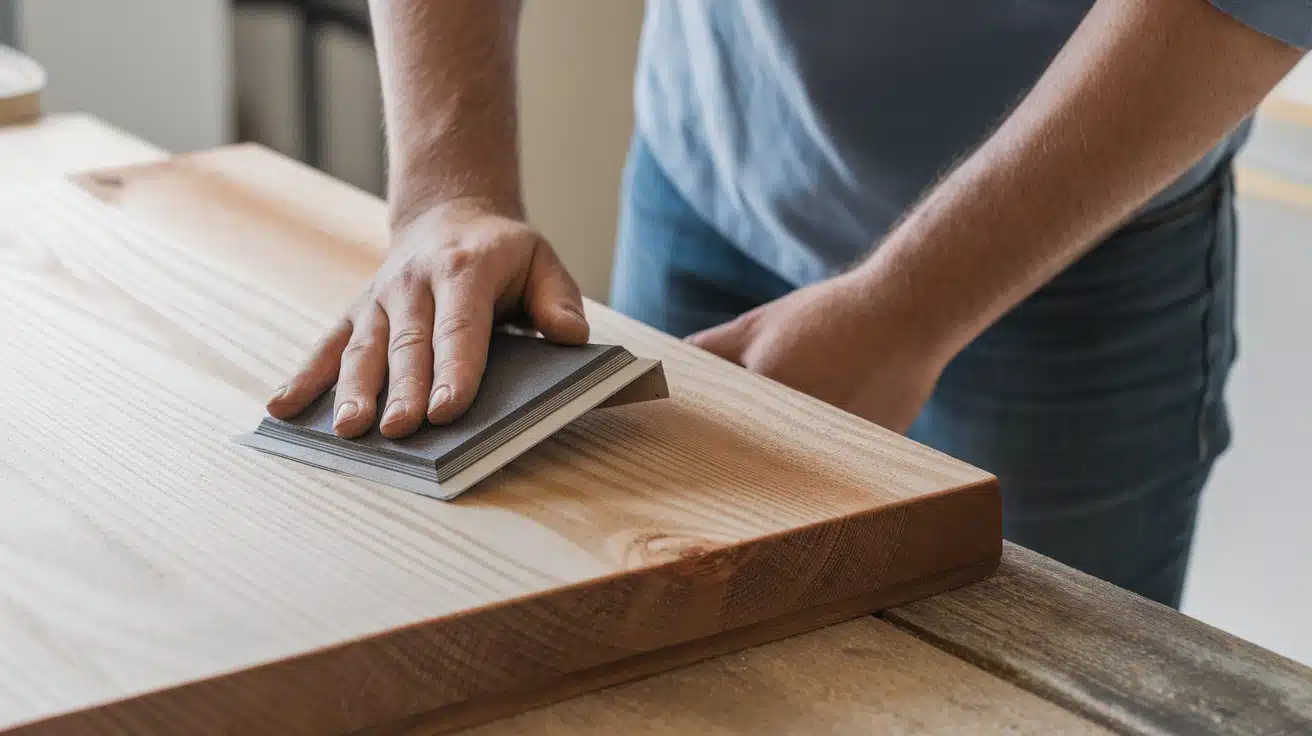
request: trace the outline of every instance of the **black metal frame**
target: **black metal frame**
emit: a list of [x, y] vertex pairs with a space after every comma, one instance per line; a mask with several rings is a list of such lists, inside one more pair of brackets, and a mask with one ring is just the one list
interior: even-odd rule
[[276, 7], [296, 10], [300, 20], [300, 35], [299, 40], [302, 134], [305, 162], [316, 168], [322, 167], [322, 128], [320, 118], [320, 95], [321, 73], [316, 53], [319, 31], [328, 26], [337, 26], [372, 44], [372, 28], [367, 12], [356, 12], [322, 0], [233, 0], [234, 5]]
[[18, 47], [17, 14], [16, 0], [0, 0], [0, 44], [8, 45], [12, 47]]

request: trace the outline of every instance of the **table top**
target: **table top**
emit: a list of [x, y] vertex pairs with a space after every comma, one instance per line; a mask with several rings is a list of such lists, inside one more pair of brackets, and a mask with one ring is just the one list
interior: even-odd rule
[[[862, 733], [883, 729], [916, 732], [951, 730], [969, 723], [972, 730], [1040, 733], [1113, 730], [1137, 732], [1302, 732], [1312, 725], [1312, 670], [1009, 544], [999, 573], [984, 582], [859, 619], [566, 700], [475, 729], [487, 733], [607, 733], [619, 728], [636, 733], [732, 732], [787, 733], [809, 730]], [[57, 118], [21, 128], [1, 129], [0, 162], [0, 182], [76, 170], [70, 151], [85, 151], [88, 167], [119, 166], [133, 159], [157, 161], [162, 153], [85, 118]], [[313, 204], [320, 216], [308, 238], [331, 233], [338, 243], [380, 243], [386, 226], [380, 202], [342, 186], [317, 188]], [[179, 159], [203, 172], [267, 166], [276, 191], [279, 167], [271, 154], [248, 146]], [[131, 205], [167, 224], [172, 206], [166, 191], [157, 191]], [[421, 716], [396, 726], [419, 734], [431, 730], [431, 724]], [[21, 677], [0, 671], [1, 690], [21, 691]], [[0, 539], [22, 539], [22, 529], [0, 523]], [[116, 624], [131, 627], [135, 616], [150, 617], [151, 611], [135, 611]], [[19, 634], [22, 621], [0, 616], [3, 625]], [[315, 289], [315, 274], [307, 274], [306, 289]], [[159, 267], [187, 268], [185, 259]]]
[[[0, 672], [24, 684], [0, 693], [0, 718], [17, 724], [95, 708], [79, 725], [127, 724], [140, 731], [187, 713], [186, 730], [353, 730], [425, 712], [455, 723], [514, 712], [507, 695], [596, 683], [843, 620], [978, 579], [996, 567], [1001, 552], [1000, 501], [993, 476], [744, 370], [593, 303], [588, 305], [595, 340], [663, 361], [671, 398], [587, 413], [450, 504], [251, 451], [231, 442], [262, 419], [264, 399], [301, 361], [373, 275], [387, 246], [380, 202], [262, 148], [238, 147], [63, 179], [21, 182], [0, 191], [0, 240], [12, 256], [0, 271], [0, 379], [21, 401], [0, 400], [0, 461], [8, 475], [0, 513], [15, 523], [0, 536], [12, 554], [10, 619], [32, 635], [10, 640]], [[74, 590], [81, 610], [74, 618], [66, 606]]]

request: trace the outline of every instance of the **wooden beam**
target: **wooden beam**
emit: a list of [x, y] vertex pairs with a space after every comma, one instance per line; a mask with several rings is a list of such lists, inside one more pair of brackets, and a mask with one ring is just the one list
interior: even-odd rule
[[[951, 733], [1031, 735], [1107, 734], [1104, 728], [934, 648], [881, 620], [867, 617], [579, 697], [471, 730], [466, 736], [512, 736], [519, 733], [546, 736], [681, 736], [688, 734], [778, 736], [821, 733], [839, 735]], [[433, 733], [423, 721], [379, 732], [407, 736], [427, 736]]]
[[[959, 657], [1096, 722], [1124, 733], [1312, 734], [1312, 670], [1304, 666], [1141, 597], [1015, 545], [1006, 544], [1001, 569], [988, 581], [884, 612], [884, 619]], [[1299, 585], [1297, 573], [1286, 582]]]

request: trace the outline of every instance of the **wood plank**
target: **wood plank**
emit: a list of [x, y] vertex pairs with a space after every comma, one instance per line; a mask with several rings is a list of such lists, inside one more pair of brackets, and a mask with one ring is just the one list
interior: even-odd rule
[[98, 168], [122, 166], [162, 160], [167, 155], [160, 149], [89, 116], [76, 114], [47, 116], [32, 122], [0, 127], [0, 184], [34, 178], [53, 177]]
[[1312, 669], [1008, 542], [1000, 570], [987, 581], [883, 612], [882, 617], [947, 651], [1102, 724], [1127, 733], [1312, 734]]
[[[932, 647], [878, 619], [866, 617], [587, 695], [473, 729], [467, 736], [598, 734], [642, 734], [646, 736], [673, 736], [685, 734], [750, 734], [766, 736], [793, 734], [960, 733], [983, 734], [1107, 734], [1103, 728]], [[431, 733], [421, 722], [389, 733], [418, 735]]]
[[[746, 372], [589, 302], [596, 337], [664, 361], [674, 399], [592, 413], [450, 505], [250, 452], [228, 442], [255, 423], [268, 390], [286, 376], [372, 273], [385, 246], [384, 207], [377, 200], [255, 146], [82, 176], [78, 185], [46, 181], [1, 189], [0, 381], [11, 389], [0, 395], [0, 566], [0, 725], [30, 724], [27, 734], [67, 730], [162, 732], [339, 732], [471, 702], [490, 703], [480, 717], [496, 717], [514, 693], [538, 693], [568, 674], [600, 671], [635, 656], [737, 631], [743, 645], [846, 618], [987, 574], [1000, 554], [1000, 502], [992, 476]], [[686, 645], [682, 661], [714, 653]]]

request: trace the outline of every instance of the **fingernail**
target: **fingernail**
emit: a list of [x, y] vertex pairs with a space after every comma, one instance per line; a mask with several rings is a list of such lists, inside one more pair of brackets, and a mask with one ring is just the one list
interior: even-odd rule
[[441, 385], [433, 392], [429, 403], [428, 410], [430, 414], [450, 399], [452, 392], [449, 386]]
[[572, 305], [567, 305], [563, 307], [564, 311], [581, 321], [586, 321], [586, 317], [580, 309]]
[[288, 392], [290, 386], [284, 385], [280, 387], [272, 394], [267, 403], [274, 403], [284, 398]]
[[388, 425], [400, 420], [404, 417], [408, 407], [407, 402], [401, 399], [397, 399], [389, 403], [380, 425]]
[[359, 413], [359, 407], [354, 401], [347, 401], [340, 405], [337, 410], [334, 421], [334, 426], [338, 426], [345, 422], [355, 418]]

